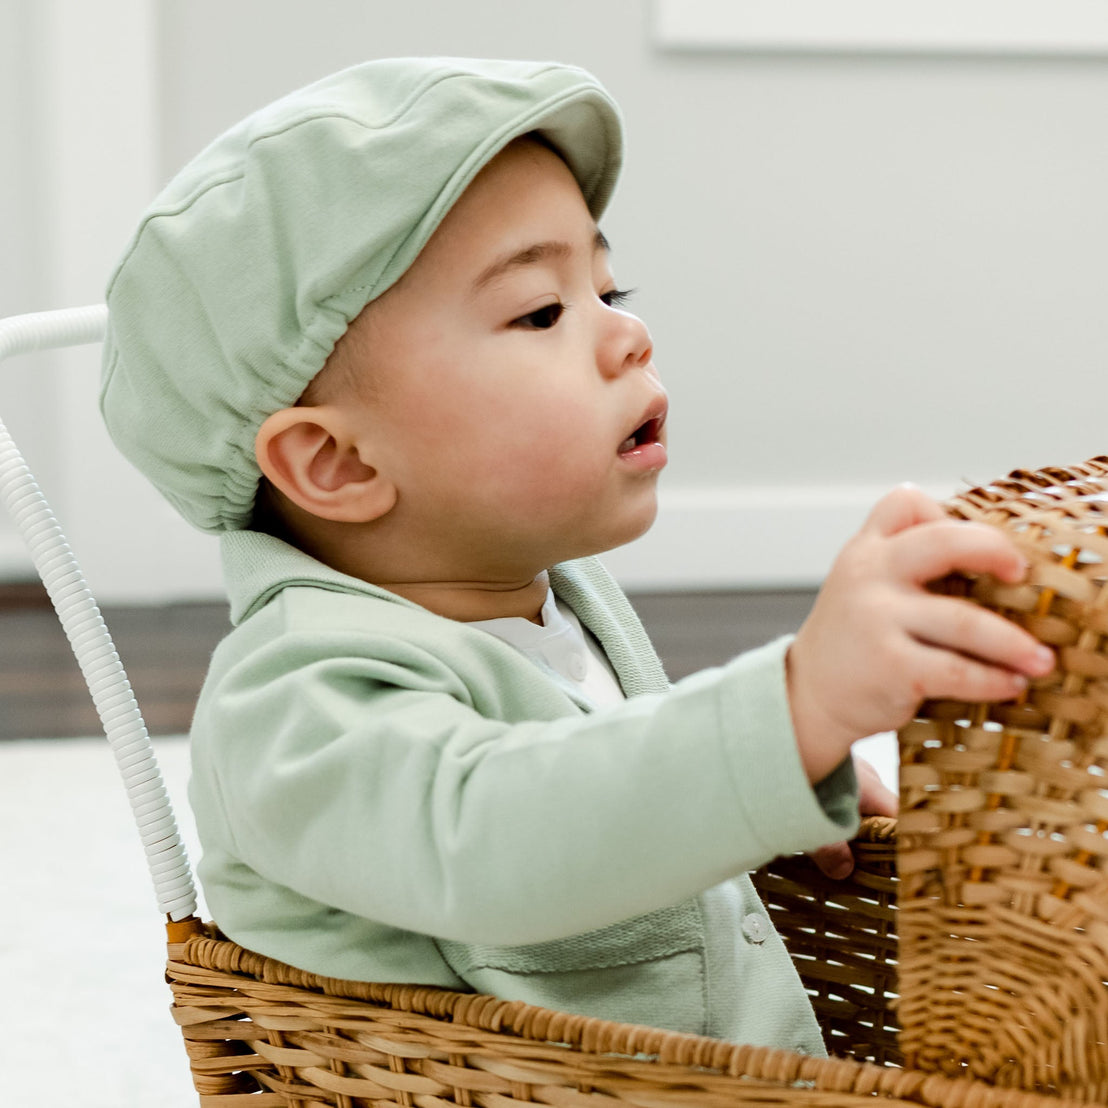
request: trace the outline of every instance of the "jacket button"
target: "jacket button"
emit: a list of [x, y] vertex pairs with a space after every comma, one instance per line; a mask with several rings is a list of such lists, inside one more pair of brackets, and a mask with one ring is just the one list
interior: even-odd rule
[[750, 913], [743, 919], [742, 926], [743, 933], [750, 942], [760, 945], [769, 936], [769, 924], [765, 917], [758, 913]]

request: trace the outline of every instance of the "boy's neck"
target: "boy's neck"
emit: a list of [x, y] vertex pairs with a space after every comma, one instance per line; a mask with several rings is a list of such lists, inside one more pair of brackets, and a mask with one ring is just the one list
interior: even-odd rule
[[[332, 568], [397, 594], [439, 615], [461, 622], [517, 617], [541, 624], [541, 610], [549, 592], [549, 579], [545, 568], [537, 572], [524, 564], [498, 567], [498, 571], [485, 578], [446, 577], [456, 563], [436, 555], [423, 536], [413, 537], [391, 525], [394, 513], [368, 525], [329, 522], [319, 519], [279, 498], [280, 516], [287, 541]], [[475, 559], [467, 559], [467, 569]]]
[[518, 617], [542, 625], [541, 611], [549, 592], [549, 579], [544, 571], [532, 580], [522, 584], [501, 585], [484, 582], [401, 582], [376, 581], [372, 582], [443, 617], [462, 622], [471, 622], [500, 618]]

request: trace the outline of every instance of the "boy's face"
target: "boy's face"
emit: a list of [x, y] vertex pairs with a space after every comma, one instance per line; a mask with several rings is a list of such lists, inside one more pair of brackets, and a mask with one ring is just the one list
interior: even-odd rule
[[651, 337], [642, 321], [622, 309], [604, 242], [570, 171], [557, 155], [536, 142], [524, 140], [511, 145], [483, 170], [452, 209], [404, 277], [369, 308], [355, 326], [365, 326], [367, 399], [358, 415], [373, 457], [399, 491], [392, 524], [407, 527], [413, 550], [436, 550], [449, 580], [516, 580], [568, 558], [607, 550], [641, 535], [655, 519], [657, 478], [665, 463], [666, 395], [653, 365]]

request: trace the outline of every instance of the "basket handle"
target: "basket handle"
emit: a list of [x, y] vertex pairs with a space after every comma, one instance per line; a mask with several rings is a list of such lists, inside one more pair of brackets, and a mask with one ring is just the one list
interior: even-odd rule
[[[173, 923], [195, 915], [197, 900], [189, 864], [143, 718], [109, 632], [74, 555], [50, 507], [4, 424], [0, 421], [0, 499], [11, 516], [47, 590], [88, 687], [118, 766], [145, 851], [159, 909]], [[89, 344], [104, 340], [108, 315], [106, 305], [28, 314], [0, 320], [0, 360], [38, 350]]]

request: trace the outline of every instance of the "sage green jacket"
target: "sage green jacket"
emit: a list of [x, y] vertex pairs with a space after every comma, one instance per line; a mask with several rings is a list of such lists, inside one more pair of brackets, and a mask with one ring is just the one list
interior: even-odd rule
[[807, 998], [745, 872], [778, 855], [849, 837], [857, 821], [856, 784], [850, 760], [813, 791], [795, 750], [784, 686], [784, 640], [670, 686], [642, 627], [618, 587], [593, 558], [554, 567], [550, 584], [607, 651], [627, 702], [592, 712], [563, 680], [485, 631], [440, 617], [390, 593], [336, 572], [272, 537], [244, 530], [222, 537], [234, 628], [215, 653], [193, 724], [191, 794], [203, 855], [198, 867], [209, 912], [230, 937], [249, 948], [317, 973], [351, 979], [424, 983], [478, 991], [596, 1016], [818, 1053], [824, 1050]]

